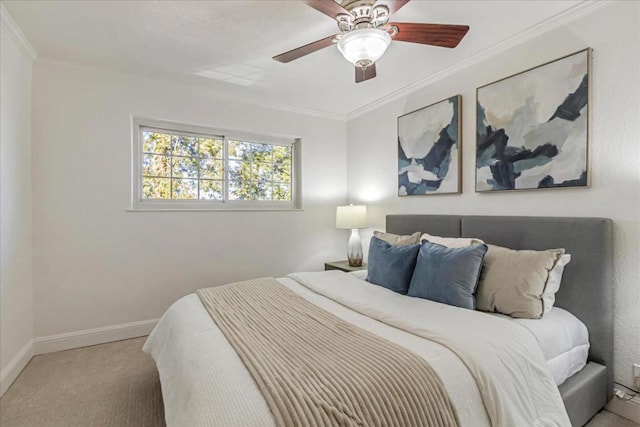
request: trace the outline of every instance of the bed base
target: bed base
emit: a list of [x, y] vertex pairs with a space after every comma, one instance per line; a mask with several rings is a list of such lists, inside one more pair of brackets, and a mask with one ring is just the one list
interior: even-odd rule
[[485, 242], [516, 249], [533, 249], [538, 250], [563, 247], [572, 255], [572, 261], [565, 269], [561, 287], [556, 297], [556, 305], [569, 311], [585, 323], [589, 332], [590, 348], [588, 363], [583, 369], [568, 379], [558, 388], [573, 426], [582, 426], [600, 410], [613, 395], [613, 288], [612, 221], [604, 218], [486, 216], [442, 215], [386, 215], [386, 231], [398, 234], [410, 234], [417, 231], [448, 237], [471, 237], [482, 238]]
[[565, 382], [559, 386], [560, 393], [571, 422], [573, 426], [583, 426], [601, 409], [606, 405], [606, 394], [601, 391], [607, 390], [607, 367], [594, 362], [588, 362], [586, 366], [580, 371], [569, 378]]

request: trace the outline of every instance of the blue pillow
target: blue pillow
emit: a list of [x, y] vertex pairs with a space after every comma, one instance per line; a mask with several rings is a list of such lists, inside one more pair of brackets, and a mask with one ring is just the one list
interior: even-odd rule
[[475, 294], [483, 262], [483, 258], [487, 251], [487, 246], [483, 244], [460, 248], [450, 248], [440, 245], [424, 241], [419, 251], [416, 265], [407, 295], [431, 300], [468, 309], [475, 309]]
[[416, 263], [416, 258], [421, 246], [420, 244], [411, 245], [395, 246], [383, 240], [372, 236], [369, 247], [367, 280], [371, 283], [385, 287], [391, 290], [402, 294], [406, 294], [411, 280]]

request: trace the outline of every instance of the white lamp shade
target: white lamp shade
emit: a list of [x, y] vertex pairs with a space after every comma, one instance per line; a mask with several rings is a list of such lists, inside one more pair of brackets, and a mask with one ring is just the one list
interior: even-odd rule
[[372, 64], [382, 57], [391, 42], [391, 36], [384, 30], [372, 28], [365, 28], [352, 31], [344, 35], [338, 42], [337, 47], [347, 61], [359, 66], [367, 66]]
[[349, 206], [338, 206], [336, 213], [336, 228], [341, 229], [350, 229], [367, 228], [367, 208], [363, 205], [351, 205]]

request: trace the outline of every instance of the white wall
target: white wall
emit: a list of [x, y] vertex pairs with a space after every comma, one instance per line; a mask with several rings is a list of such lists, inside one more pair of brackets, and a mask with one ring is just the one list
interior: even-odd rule
[[[289, 272], [322, 269], [324, 261], [343, 258], [347, 235], [335, 229], [335, 206], [346, 201], [346, 126], [344, 122], [216, 100], [215, 95], [201, 89], [76, 66], [38, 61], [34, 68], [33, 92], [34, 308], [36, 337], [157, 318], [177, 299], [199, 288], [260, 276], [281, 276]], [[131, 115], [251, 132], [292, 135], [302, 138], [303, 196], [305, 211], [280, 212], [125, 212], [130, 204], [131, 170]]]
[[[614, 220], [615, 259], [615, 274], [611, 281], [615, 291], [615, 378], [632, 386], [632, 363], [640, 363], [640, 127], [640, 39], [639, 28], [640, 2], [620, 2], [547, 33], [428, 86], [349, 121], [348, 126], [348, 192], [350, 200], [369, 203], [371, 226], [384, 228], [384, 215], [388, 213], [403, 213], [609, 217]], [[475, 88], [485, 84], [587, 47], [594, 48], [592, 87], [592, 185], [590, 189], [543, 190], [532, 192], [474, 194], [475, 134]], [[396, 120], [398, 116], [456, 94], [463, 96], [463, 194], [397, 198], [397, 143]]]
[[32, 61], [19, 44], [19, 36], [2, 9], [2, 24], [0, 32], [0, 157], [1, 161], [0, 196], [0, 370], [0, 396], [27, 360], [24, 352], [29, 352], [33, 329], [32, 312], [32, 225], [31, 162], [31, 89]]

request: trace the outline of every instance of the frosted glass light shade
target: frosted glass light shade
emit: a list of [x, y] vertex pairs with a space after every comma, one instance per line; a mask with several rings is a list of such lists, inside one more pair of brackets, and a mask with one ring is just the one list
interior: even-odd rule
[[366, 28], [353, 31], [346, 34], [338, 41], [337, 46], [340, 51], [346, 60], [358, 66], [366, 67], [372, 64], [382, 57], [392, 40], [390, 35], [384, 30], [372, 28]]
[[367, 228], [367, 209], [365, 205], [338, 206], [336, 212], [336, 228], [341, 229], [350, 229]]

